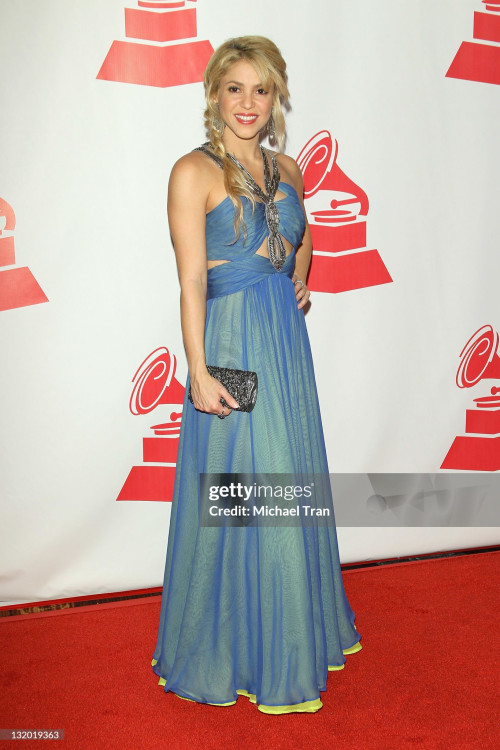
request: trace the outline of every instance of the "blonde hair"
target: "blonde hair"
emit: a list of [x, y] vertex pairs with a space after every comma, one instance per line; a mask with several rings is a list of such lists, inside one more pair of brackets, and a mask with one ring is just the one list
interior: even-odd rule
[[222, 134], [217, 125], [221, 123], [220, 115], [216, 99], [222, 79], [232, 65], [243, 59], [252, 64], [259, 76], [262, 84], [266, 89], [274, 84], [272, 111], [271, 115], [274, 121], [275, 139], [279, 151], [283, 150], [285, 139], [285, 123], [282, 106], [287, 103], [289, 96], [287, 81], [286, 64], [277, 46], [266, 37], [253, 35], [229, 39], [217, 48], [210, 59], [204, 74], [204, 81], [206, 101], [206, 108], [204, 113], [205, 125], [211, 148], [215, 154], [222, 158], [225, 189], [235, 208], [234, 229], [236, 242], [243, 228], [244, 238], [247, 232], [243, 216], [243, 205], [240, 196], [245, 196], [251, 200], [253, 209], [255, 205], [255, 196], [245, 183], [245, 178], [241, 171], [230, 159], [226, 158], [226, 151], [222, 138]]

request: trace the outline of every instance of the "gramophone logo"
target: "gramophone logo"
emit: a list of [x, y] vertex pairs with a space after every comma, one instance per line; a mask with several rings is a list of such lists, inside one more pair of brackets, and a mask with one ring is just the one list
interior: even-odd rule
[[490, 395], [475, 398], [473, 407], [466, 410], [465, 434], [456, 437], [441, 466], [445, 469], [459, 469], [479, 471], [500, 471], [500, 394], [500, 379], [499, 334], [489, 325], [485, 325], [476, 331], [465, 345], [460, 355], [461, 359], [456, 378], [458, 388], [471, 388], [482, 380], [493, 379], [498, 380], [498, 385], [490, 387]]
[[366, 221], [369, 205], [367, 194], [341, 170], [337, 162], [338, 142], [333, 143], [330, 131], [324, 130], [311, 137], [296, 159], [304, 177], [304, 196], [312, 238], [313, 254], [308, 280], [308, 287], [314, 291], [335, 293], [393, 282], [377, 250], [366, 248]]
[[170, 422], [152, 425], [153, 436], [143, 437], [143, 463], [132, 467], [126, 480], [117, 498], [118, 501], [171, 501], [172, 497], [183, 404], [185, 389], [175, 378], [176, 358], [166, 347], [160, 347], [155, 350], [141, 363], [132, 380], [134, 384], [130, 400], [130, 411], [135, 415], [148, 414], [161, 405], [177, 406], [179, 410], [170, 412]]
[[213, 51], [212, 45], [206, 40], [196, 40], [197, 32], [196, 8], [186, 6], [196, 0], [139, 0], [136, 8], [125, 7], [125, 32], [126, 40], [114, 40], [96, 78], [106, 80], [150, 86], [165, 87], [180, 85], [202, 81], [205, 68]]
[[6, 201], [0, 198], [0, 311], [47, 302], [47, 298], [28, 267], [11, 268], [15, 265], [14, 231], [16, 223], [14, 211]]
[[500, 2], [496, 0], [482, 0], [483, 10], [474, 12], [473, 42], [463, 41], [445, 77], [495, 84], [500, 84]]

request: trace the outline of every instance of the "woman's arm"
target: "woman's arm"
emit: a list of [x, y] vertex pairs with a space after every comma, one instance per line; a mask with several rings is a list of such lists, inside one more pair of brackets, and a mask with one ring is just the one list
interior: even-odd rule
[[[200, 159], [205, 158], [197, 153], [183, 156], [173, 167], [169, 182], [167, 206], [170, 230], [173, 241], [181, 290], [180, 299], [181, 326], [191, 382], [191, 390], [194, 407], [202, 411], [217, 414], [222, 411], [221, 396], [233, 408], [239, 405], [219, 381], [210, 375], [206, 367], [204, 341], [206, 313], [207, 267], [205, 232], [207, 198], [210, 188], [210, 174]], [[231, 410], [226, 407], [223, 413], [228, 414]]]
[[303, 199], [304, 186], [301, 170], [294, 159], [284, 154], [277, 155], [282, 161], [286, 170], [299, 197], [304, 214], [305, 222], [305, 229], [302, 241], [296, 252], [295, 267], [294, 273], [292, 279], [295, 285], [296, 295], [298, 302], [298, 309], [303, 308], [307, 303], [310, 297], [310, 293], [306, 286], [306, 281], [312, 254], [312, 240]]

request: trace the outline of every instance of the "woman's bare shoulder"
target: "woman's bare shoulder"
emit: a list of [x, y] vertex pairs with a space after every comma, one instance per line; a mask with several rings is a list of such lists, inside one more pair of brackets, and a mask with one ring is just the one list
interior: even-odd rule
[[191, 151], [178, 159], [174, 164], [170, 173], [169, 188], [169, 193], [173, 192], [185, 196], [199, 196], [206, 199], [210, 191], [217, 176], [218, 167], [213, 163], [211, 159], [199, 151]]
[[195, 150], [181, 156], [174, 164], [171, 171], [171, 176], [177, 178], [181, 178], [189, 180], [197, 180], [205, 178], [208, 175], [213, 175], [213, 167], [210, 158], [205, 155], [201, 152]]
[[276, 158], [280, 170], [282, 182], [288, 182], [294, 186], [299, 194], [302, 194], [303, 186], [303, 180], [302, 173], [296, 161], [292, 157], [280, 152], [272, 152]]

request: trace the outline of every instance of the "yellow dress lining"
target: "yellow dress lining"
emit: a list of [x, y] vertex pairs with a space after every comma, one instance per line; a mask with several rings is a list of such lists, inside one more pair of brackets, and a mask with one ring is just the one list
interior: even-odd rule
[[[294, 712], [317, 712], [323, 705], [320, 698], [300, 703], [280, 706], [269, 706], [262, 704], [258, 704], [258, 710], [264, 713], [277, 715]], [[256, 696], [243, 689], [236, 689], [237, 694], [248, 698], [251, 703], [257, 704]], [[362, 648], [361, 643], [359, 642], [346, 649], [343, 649], [343, 654], [347, 655], [359, 652]], [[236, 700], [225, 703], [207, 703], [207, 705], [220, 706], [220, 707], [236, 705]], [[328, 671], [337, 671], [343, 669], [345, 664], [328, 666]], [[180, 698], [192, 702], [199, 702], [192, 699], [173, 693]], [[163, 686], [166, 684], [166, 680], [160, 676], [158, 685]], [[158, 661], [153, 658], [151, 663], [153, 667]]]

